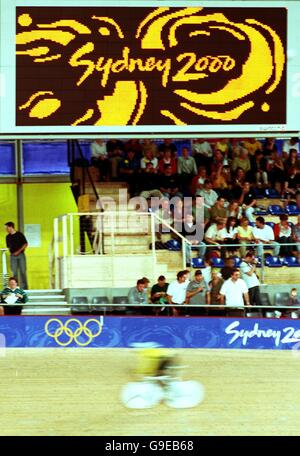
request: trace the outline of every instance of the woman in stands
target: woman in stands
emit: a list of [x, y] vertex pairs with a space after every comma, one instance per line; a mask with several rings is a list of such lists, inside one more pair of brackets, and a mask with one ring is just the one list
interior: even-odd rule
[[[274, 233], [275, 241], [279, 242], [281, 244], [292, 244], [293, 242], [292, 231], [291, 225], [290, 227], [288, 220], [288, 216], [285, 214], [279, 216], [280, 222], [274, 226]], [[294, 248], [293, 245], [283, 245], [280, 247], [280, 251], [279, 255], [282, 256], [292, 256]]]
[[249, 245], [247, 247], [247, 244], [251, 244], [254, 242], [253, 230], [252, 226], [249, 225], [249, 221], [247, 217], [243, 217], [240, 221], [240, 226], [237, 227], [237, 238], [239, 242], [241, 245], [240, 249], [240, 253], [241, 257], [244, 257], [246, 253], [246, 250], [249, 250]]

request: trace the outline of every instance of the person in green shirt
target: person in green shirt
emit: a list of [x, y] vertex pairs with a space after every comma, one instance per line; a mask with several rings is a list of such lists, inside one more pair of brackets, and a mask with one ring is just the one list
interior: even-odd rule
[[[4, 304], [3, 308], [4, 310], [4, 314], [9, 315], [20, 315], [22, 310], [22, 306], [17, 304], [25, 303], [28, 302], [28, 296], [24, 290], [18, 287], [18, 283], [16, 278], [10, 277], [8, 282], [8, 286], [4, 288], [1, 292], [1, 300]], [[13, 298], [17, 298], [14, 302], [10, 303], [8, 301], [15, 299]]]

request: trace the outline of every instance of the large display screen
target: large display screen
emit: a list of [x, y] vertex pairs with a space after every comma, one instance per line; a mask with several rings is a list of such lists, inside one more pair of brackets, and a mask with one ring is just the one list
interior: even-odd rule
[[[1, 18], [6, 15], [4, 31], [7, 45], [1, 54], [2, 75], [5, 79], [5, 93], [1, 98], [1, 132], [135, 132], [268, 131], [299, 130], [291, 112], [287, 90], [287, 41], [296, 31], [288, 22], [289, 14], [297, 14], [300, 20], [300, 8], [292, 4], [288, 9], [277, 2], [259, 2], [241, 2], [237, 8], [235, 2], [209, 2], [191, 2], [183, 6], [156, 2], [158, 6], [147, 6], [148, 2], [137, 2], [135, 6], [122, 6], [123, 2], [91, 2], [61, 1], [59, 7], [56, 2], [26, 2], [26, 7], [10, 0], [1, 2]], [[11, 109], [5, 108], [5, 97]], [[13, 36], [14, 46], [8, 46]]]

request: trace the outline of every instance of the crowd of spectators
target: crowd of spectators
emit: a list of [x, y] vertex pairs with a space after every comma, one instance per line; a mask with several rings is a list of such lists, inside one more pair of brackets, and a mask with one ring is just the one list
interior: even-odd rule
[[[300, 212], [300, 154], [298, 137], [279, 141], [272, 138], [260, 140], [254, 138], [236, 139], [198, 139], [177, 143], [171, 139], [165, 139], [161, 141], [131, 139], [126, 142], [115, 139], [107, 141], [95, 140], [91, 146], [93, 165], [99, 168], [100, 179], [127, 181], [131, 197], [139, 195], [149, 200], [153, 196], [161, 199], [157, 214], [165, 223], [173, 226], [188, 239], [192, 236], [185, 227], [191, 227], [198, 223], [203, 223], [202, 235], [197, 239], [193, 236], [193, 244], [199, 247], [198, 252], [199, 256], [227, 256], [233, 254], [244, 256], [251, 243], [254, 247], [257, 255], [261, 257], [265, 244], [272, 244], [274, 255], [293, 255], [300, 256], [300, 220], [294, 225], [290, 223], [287, 215], [282, 215], [273, 230], [257, 212], [260, 208], [259, 196], [267, 189], [276, 189], [283, 208], [288, 204], [295, 204]], [[182, 204], [183, 197], [192, 197], [192, 205]], [[171, 208], [167, 201], [176, 196], [178, 201]], [[187, 264], [191, 259], [191, 248], [187, 248]], [[240, 244], [235, 247], [225, 247], [229, 244]], [[202, 219], [197, 214], [204, 211]], [[290, 244], [290, 246], [280, 246], [280, 244]]]
[[[150, 289], [149, 285], [150, 281], [145, 277], [137, 281], [136, 286], [130, 289], [128, 295], [129, 313], [147, 316], [159, 316], [163, 315], [174, 316], [230, 316], [239, 317], [247, 315], [251, 316], [253, 310], [263, 316], [264, 312], [263, 308], [259, 308], [262, 304], [260, 293], [260, 283], [256, 273], [256, 259], [252, 253], [248, 251], [239, 268], [235, 268], [233, 258], [227, 259], [225, 266], [220, 270], [212, 269], [208, 261], [205, 268], [194, 271], [194, 277], [190, 278], [191, 273], [188, 269], [177, 272], [177, 279], [168, 284], [164, 276], [159, 276], [157, 282]], [[298, 318], [300, 314], [300, 302], [296, 288], [292, 288], [286, 306], [296, 307], [294, 311], [289, 309], [282, 310], [277, 316]]]

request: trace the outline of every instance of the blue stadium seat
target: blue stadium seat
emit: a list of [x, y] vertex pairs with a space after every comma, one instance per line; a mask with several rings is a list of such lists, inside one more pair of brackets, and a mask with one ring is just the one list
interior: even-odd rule
[[222, 268], [224, 267], [224, 263], [223, 259], [219, 258], [212, 258], [211, 261], [211, 266], [215, 268]]
[[274, 189], [266, 189], [265, 192], [265, 196], [270, 199], [275, 199], [280, 198], [280, 195], [278, 191]]
[[283, 266], [283, 260], [279, 257], [273, 256], [269, 255], [271, 256], [266, 257], [265, 261], [265, 265], [269, 267], [279, 267]]
[[267, 225], [271, 227], [273, 229], [275, 225], [275, 223], [271, 221], [267, 221], [266, 224]]
[[274, 302], [275, 306], [284, 306], [288, 305], [289, 293], [287, 292], [276, 292]]
[[268, 209], [268, 213], [272, 215], [280, 215], [285, 214], [285, 210], [279, 205], [270, 205]]
[[283, 262], [284, 265], [290, 267], [300, 267], [300, 261], [294, 256], [286, 256], [288, 257], [284, 257]]
[[205, 266], [203, 258], [192, 258], [192, 267], [197, 269], [198, 268], [205, 268]]
[[287, 205], [286, 208], [286, 213], [289, 215], [300, 215], [300, 209], [295, 205]]
[[174, 239], [171, 239], [165, 243], [165, 246], [168, 250], [173, 251], [180, 251], [181, 249], [181, 244], [178, 240]]
[[265, 193], [263, 189], [259, 189], [255, 188], [254, 190], [253, 188], [253, 194], [254, 192], [255, 199], [263, 199], [265, 197]]
[[268, 209], [264, 208], [259, 208], [255, 210], [255, 215], [258, 216], [264, 216], [268, 214]]
[[235, 257], [233, 258], [234, 260], [234, 266], [235, 268], [239, 268], [242, 261], [243, 260], [239, 257]]

